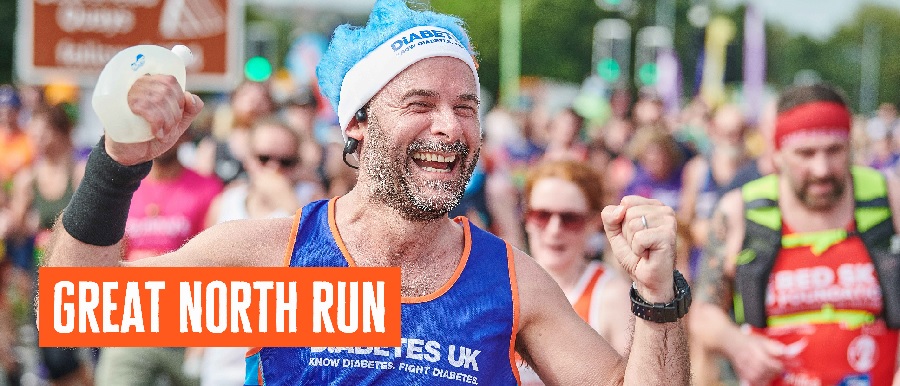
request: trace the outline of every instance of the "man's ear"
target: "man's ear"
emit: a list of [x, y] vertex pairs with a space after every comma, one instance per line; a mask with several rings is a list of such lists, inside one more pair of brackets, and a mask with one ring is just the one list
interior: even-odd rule
[[363, 138], [368, 125], [368, 121], [367, 116], [365, 112], [365, 106], [353, 116], [348, 124], [345, 134], [347, 138], [353, 138], [361, 142]]
[[775, 172], [780, 172], [783, 164], [784, 164], [784, 156], [782, 150], [775, 150], [773, 154], [772, 155], [772, 162], [775, 169]]
[[353, 138], [360, 142], [363, 138], [367, 125], [366, 121], [361, 123], [356, 120], [356, 118], [352, 118], [345, 132], [346, 138]]

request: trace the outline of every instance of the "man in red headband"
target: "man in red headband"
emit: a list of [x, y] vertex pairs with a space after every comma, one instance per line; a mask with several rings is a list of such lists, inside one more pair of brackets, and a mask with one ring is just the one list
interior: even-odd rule
[[900, 208], [900, 184], [872, 169], [851, 166], [850, 143], [851, 114], [840, 92], [823, 84], [790, 88], [780, 97], [774, 139], [776, 173], [750, 182], [723, 196], [713, 217], [709, 242], [695, 285], [698, 301], [691, 319], [691, 333], [705, 348], [726, 355], [744, 383], [754, 385], [898, 385], [898, 332], [900, 317], [900, 237], [895, 236], [900, 220], [891, 214]]

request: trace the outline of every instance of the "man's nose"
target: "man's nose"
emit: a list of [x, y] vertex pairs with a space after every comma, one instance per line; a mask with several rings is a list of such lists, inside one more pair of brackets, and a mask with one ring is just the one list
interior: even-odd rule
[[431, 130], [432, 134], [439, 136], [446, 137], [447, 142], [451, 143], [461, 139], [463, 135], [464, 125], [463, 119], [467, 119], [458, 115], [452, 106], [437, 108], [434, 115], [436, 115], [432, 123]]
[[826, 176], [830, 173], [829, 168], [829, 161], [827, 156], [823, 151], [814, 156], [811, 161], [810, 170], [811, 174], [815, 177], [822, 177]]

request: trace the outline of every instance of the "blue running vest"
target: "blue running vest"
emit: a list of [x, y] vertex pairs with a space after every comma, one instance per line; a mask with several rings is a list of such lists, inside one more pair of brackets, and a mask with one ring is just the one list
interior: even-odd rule
[[[434, 293], [423, 297], [403, 298], [401, 308], [401, 347], [314, 348], [304, 347], [289, 348], [273, 347], [256, 348], [248, 351], [245, 385], [504, 385], [519, 384], [514, 352], [515, 336], [518, 326], [518, 303], [512, 249], [504, 241], [470, 224], [466, 218], [459, 217], [454, 220], [463, 227], [466, 242], [460, 263], [449, 281]], [[337, 231], [334, 219], [334, 206], [336, 199], [313, 202], [304, 207], [294, 224], [296, 236], [292, 241], [289, 267], [347, 267], [353, 264]]]

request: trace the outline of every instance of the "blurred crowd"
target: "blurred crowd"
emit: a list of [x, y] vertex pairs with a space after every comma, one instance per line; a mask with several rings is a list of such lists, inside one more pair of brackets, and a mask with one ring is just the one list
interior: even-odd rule
[[[771, 141], [775, 117], [774, 102], [761, 111], [747, 111], [739, 104], [693, 100], [677, 111], [668, 110], [654, 92], [614, 91], [600, 100], [607, 112], [599, 115], [586, 112], [583, 105], [555, 100], [540, 81], [524, 87], [521, 106], [513, 108], [492, 107], [483, 114], [484, 141], [480, 161], [462, 200], [451, 216], [462, 215], [531, 254], [560, 285], [578, 312], [618, 350], [625, 351], [629, 310], [627, 277], [607, 257], [605, 242], [597, 212], [628, 194], [655, 198], [675, 209], [680, 223], [677, 266], [691, 280], [708, 235], [709, 221], [719, 196], [743, 183], [773, 172]], [[160, 156], [132, 202], [126, 233], [126, 259], [132, 260], [170, 252], [207, 227], [230, 220], [290, 216], [307, 202], [343, 195], [355, 184], [355, 171], [342, 161], [343, 140], [328, 103], [310, 86], [284, 91], [268, 83], [240, 83], [225, 99], [210, 95], [205, 111], [174, 150]], [[0, 85], [0, 276], [0, 365], [7, 384], [157, 384], [160, 377], [170, 384], [243, 385], [244, 348], [102, 348], [98, 350], [37, 349], [33, 303], [37, 270], [55, 222], [80, 181], [87, 150], [76, 147], [71, 138], [79, 116], [76, 102], [47, 100], [41, 87]], [[874, 116], [858, 116], [853, 127], [854, 162], [895, 174], [900, 166], [900, 125], [895, 106], [884, 103]], [[728, 362], [693, 348], [695, 378], [711, 384], [733, 381]]]

